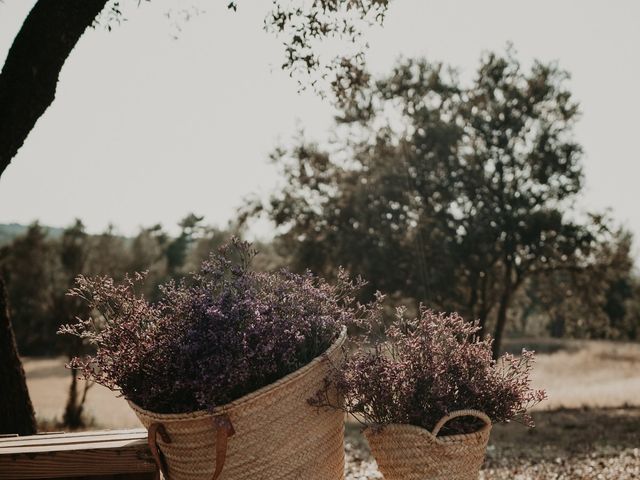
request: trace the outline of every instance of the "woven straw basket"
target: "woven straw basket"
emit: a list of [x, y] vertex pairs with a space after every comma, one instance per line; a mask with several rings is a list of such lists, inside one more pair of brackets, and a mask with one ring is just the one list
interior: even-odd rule
[[330, 374], [331, 365], [337, 365], [343, 360], [342, 347], [347, 335], [344, 328], [338, 339], [327, 351], [302, 368], [274, 383], [218, 408], [211, 413], [204, 411], [181, 414], [159, 414], [144, 410], [129, 401], [131, 407], [149, 432], [149, 446], [163, 476], [169, 480], [340, 480], [344, 478], [344, 420], [342, 410], [330, 408], [322, 409], [309, 405], [307, 400], [323, 387], [325, 378]]
[[[432, 432], [416, 426], [397, 424], [385, 426], [381, 429], [367, 428], [365, 434], [380, 470], [386, 480], [477, 480], [484, 458], [491, 427], [491, 421], [484, 413], [472, 410], [460, 410], [445, 416], [437, 423]], [[479, 418], [486, 424], [478, 431], [473, 433], [438, 437], [439, 430], [450, 420], [462, 416], [474, 416]]]

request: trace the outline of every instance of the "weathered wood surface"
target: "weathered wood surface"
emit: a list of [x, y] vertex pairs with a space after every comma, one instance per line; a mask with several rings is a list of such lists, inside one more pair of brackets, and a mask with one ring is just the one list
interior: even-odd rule
[[68, 433], [58, 433], [19, 437], [8, 437], [0, 438], [0, 480], [49, 479], [134, 480], [149, 480], [154, 479], [156, 468], [146, 443], [146, 430], [142, 429]]

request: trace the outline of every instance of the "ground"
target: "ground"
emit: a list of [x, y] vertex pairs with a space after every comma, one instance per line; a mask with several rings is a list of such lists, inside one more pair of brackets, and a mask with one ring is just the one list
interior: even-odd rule
[[[534, 411], [535, 429], [529, 429], [517, 423], [494, 426], [481, 479], [485, 480], [500, 479], [528, 480], [539, 479], [571, 480], [602, 479], [623, 480], [640, 478], [640, 344], [605, 342], [519, 340], [508, 342], [509, 350], [518, 350], [522, 345], [535, 347], [539, 352], [533, 378], [534, 387], [547, 389], [549, 399]], [[29, 386], [39, 421], [44, 426], [55, 429], [55, 422], [62, 414], [70, 378], [62, 359], [25, 359], [25, 366]], [[124, 400], [99, 385], [89, 391], [86, 410], [92, 428], [123, 428], [140, 426], [137, 419]], [[347, 468], [349, 480], [382, 479], [369, 454], [367, 446], [356, 423], [347, 424]]]

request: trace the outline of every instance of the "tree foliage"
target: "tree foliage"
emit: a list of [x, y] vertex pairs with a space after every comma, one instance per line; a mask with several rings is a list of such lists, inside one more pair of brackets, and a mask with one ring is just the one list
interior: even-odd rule
[[[193, 271], [216, 250], [238, 232], [237, 228], [222, 229], [201, 225], [202, 217], [189, 214], [179, 222], [180, 233], [173, 237], [160, 225], [143, 228], [132, 238], [120, 236], [112, 225], [97, 235], [88, 234], [79, 219], [55, 236], [38, 223], [32, 224], [23, 235], [18, 236], [10, 243], [0, 248], [0, 272], [6, 280], [9, 297], [10, 312], [14, 319], [17, 342], [23, 354], [32, 356], [64, 354], [70, 357], [79, 354], [83, 345], [55, 334], [61, 324], [71, 322], [75, 317], [89, 315], [84, 303], [68, 296], [67, 291], [73, 286], [78, 275], [93, 276], [108, 276], [120, 282], [130, 272], [146, 272], [146, 281], [142, 293], [149, 299], [157, 299], [158, 286], [172, 279], [179, 279]], [[256, 243], [263, 259], [255, 264], [257, 269], [263, 271], [282, 265], [284, 261], [267, 245]], [[185, 234], [189, 239], [176, 257], [176, 243], [183, 244]]]
[[566, 85], [568, 75], [556, 65], [537, 62], [525, 71], [509, 49], [505, 54], [484, 54], [473, 80], [464, 85], [453, 70], [421, 59], [401, 61], [388, 76], [374, 82], [337, 116], [337, 141], [322, 147], [301, 137], [291, 149], [278, 149], [272, 157], [282, 170], [283, 186], [267, 203], [248, 206], [248, 216], [265, 212], [281, 229], [279, 240], [300, 267], [309, 266], [325, 275], [340, 264], [372, 281], [372, 287], [440, 309], [461, 311], [467, 318], [478, 318], [484, 332], [492, 324], [496, 356], [513, 302], [526, 279], [586, 268], [595, 261], [595, 252], [609, 237], [602, 217], [581, 215], [574, 204], [582, 186], [581, 149], [572, 136], [579, 109]]
[[535, 277], [525, 285], [524, 308], [527, 317], [535, 318], [541, 314], [552, 319], [547, 325], [548, 333], [555, 337], [565, 337], [623, 339], [636, 340], [640, 338], [640, 317], [638, 307], [640, 300], [638, 293], [638, 278], [635, 273], [631, 252], [631, 235], [623, 229], [612, 233], [609, 241], [601, 244], [592, 252], [592, 262], [584, 268], [554, 272], [550, 275]]

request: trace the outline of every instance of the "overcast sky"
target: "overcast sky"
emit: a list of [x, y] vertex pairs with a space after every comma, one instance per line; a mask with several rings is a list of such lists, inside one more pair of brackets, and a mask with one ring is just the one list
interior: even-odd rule
[[[86, 32], [63, 68], [55, 103], [47, 110], [0, 181], [0, 223], [39, 221], [61, 227], [80, 217], [93, 232], [112, 222], [125, 234], [132, 234], [139, 226], [157, 223], [172, 225], [189, 212], [204, 215], [208, 223], [225, 225], [245, 195], [269, 191], [276, 177], [266, 158], [278, 141], [286, 141], [302, 126], [310, 137], [322, 137], [331, 125], [331, 106], [311, 93], [298, 94], [296, 84], [278, 69], [283, 57], [278, 40], [261, 30], [264, 14], [270, 2], [240, 1], [237, 13], [228, 12], [221, 1], [156, 0], [127, 12], [127, 21], [110, 32], [100, 27]], [[370, 43], [368, 58], [372, 71], [382, 73], [390, 69], [398, 57], [422, 56], [454, 65], [465, 75], [471, 76], [483, 50], [501, 50], [511, 41], [523, 63], [556, 60], [573, 75], [569, 87], [581, 103], [583, 114], [576, 130], [578, 141], [584, 146], [587, 187], [582, 204], [586, 209], [612, 208], [614, 217], [640, 237], [640, 211], [638, 204], [640, 160], [637, 148], [640, 108], [640, 1], [539, 0], [535, 2], [515, 0], [397, 0], [391, 3], [385, 27], [367, 32]], [[34, 0], [4, 0], [0, 5], [0, 59], [4, 57]], [[164, 15], [175, 6], [200, 6], [207, 11], [175, 25], [178, 15]]]

